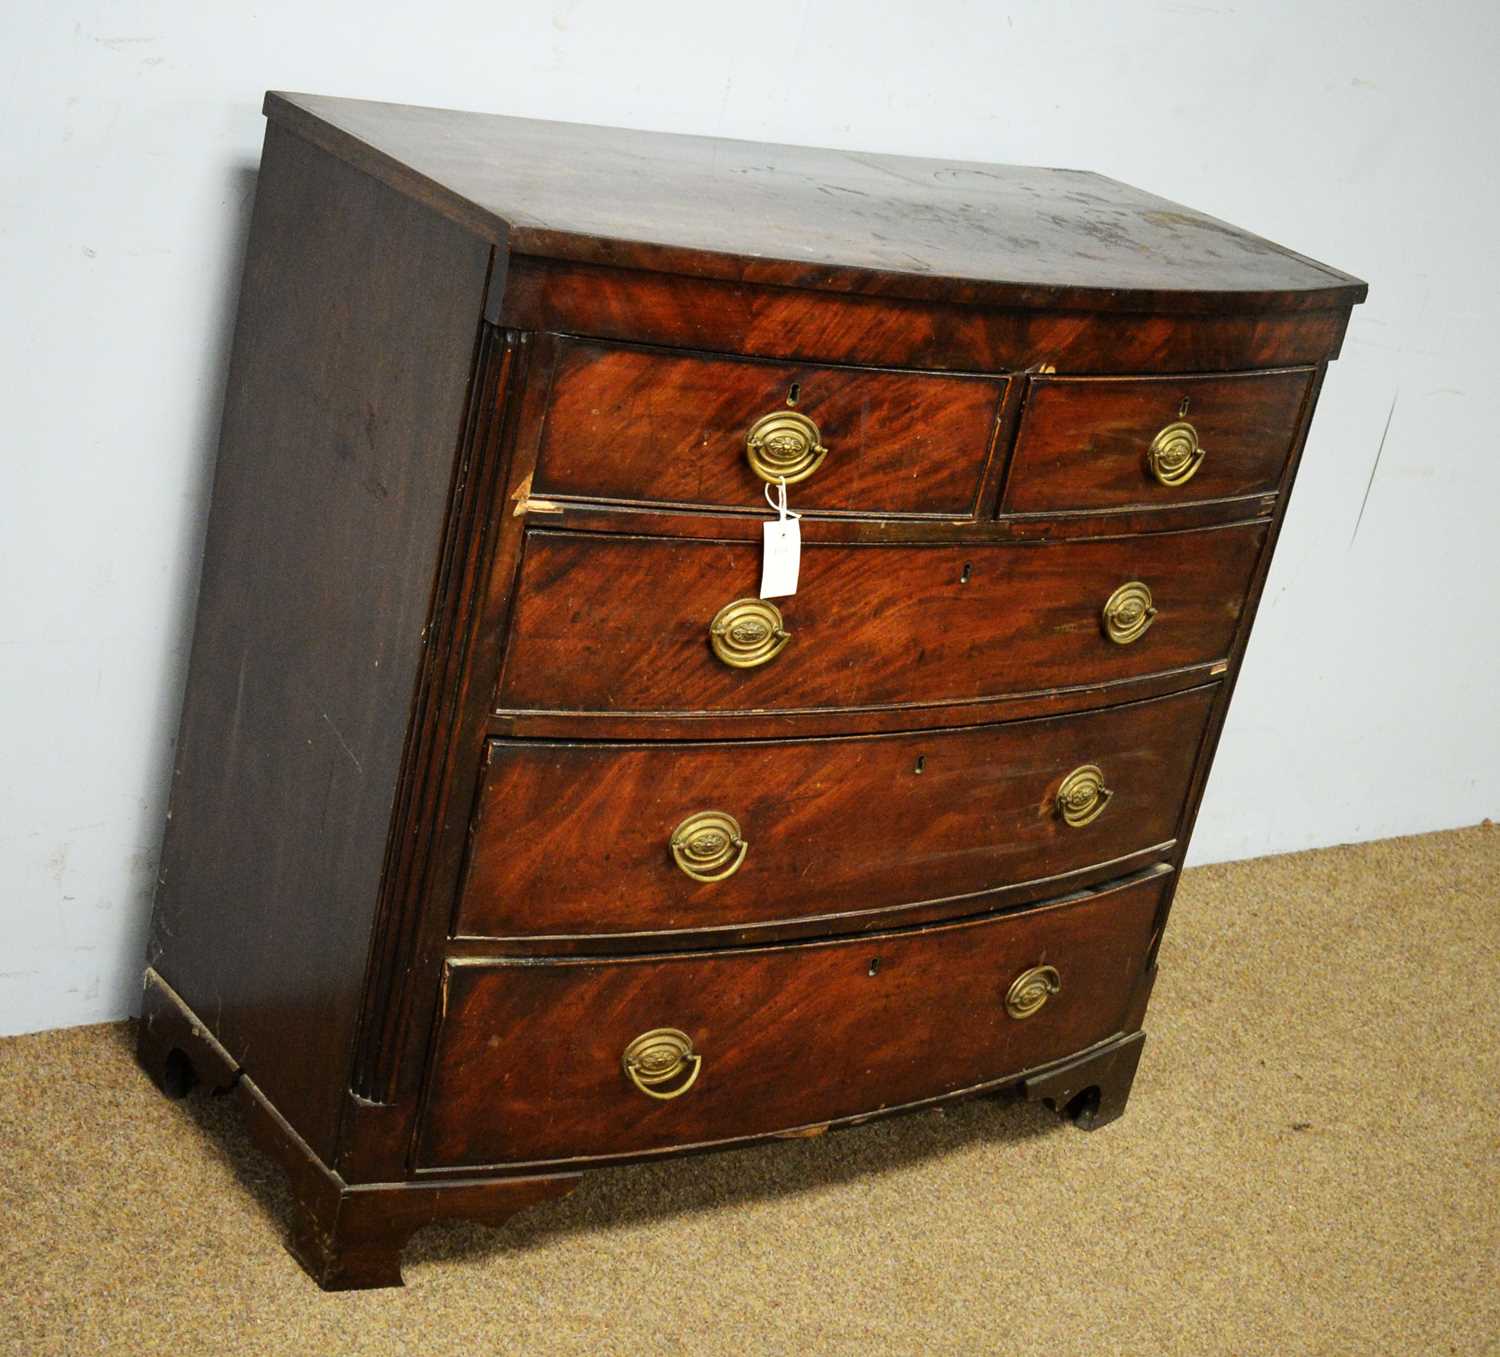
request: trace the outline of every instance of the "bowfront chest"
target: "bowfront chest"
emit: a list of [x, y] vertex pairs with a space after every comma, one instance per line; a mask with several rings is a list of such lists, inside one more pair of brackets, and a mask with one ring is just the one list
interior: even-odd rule
[[[822, 1130], [981, 1092], [1039, 1097], [1085, 1128], [1120, 1115], [1138, 1065], [1158, 943], [1324, 373], [1365, 286], [1355, 279], [1182, 207], [1090, 174], [779, 147], [272, 93], [234, 350], [140, 1028], [140, 1058], [164, 1089], [233, 1085], [260, 1140], [289, 1171], [298, 1208], [292, 1251], [327, 1288], [398, 1284], [400, 1245], [418, 1225], [449, 1216], [494, 1222], [570, 1187], [587, 1167]], [[795, 587], [761, 596], [767, 530], [801, 532]]]

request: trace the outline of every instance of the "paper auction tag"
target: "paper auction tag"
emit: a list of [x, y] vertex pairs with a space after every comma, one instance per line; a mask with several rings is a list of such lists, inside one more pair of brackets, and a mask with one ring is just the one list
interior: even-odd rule
[[777, 519], [763, 523], [764, 543], [762, 578], [759, 597], [770, 598], [796, 594], [800, 562], [800, 517], [788, 510], [785, 480], [776, 486], [776, 497], [772, 499], [772, 486], [765, 486], [765, 496], [778, 513]]

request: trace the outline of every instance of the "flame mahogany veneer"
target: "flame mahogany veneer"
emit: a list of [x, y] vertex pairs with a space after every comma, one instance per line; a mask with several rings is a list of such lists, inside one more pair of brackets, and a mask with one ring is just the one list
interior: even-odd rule
[[[1363, 283], [1177, 205], [1087, 173], [884, 158], [273, 93], [239, 313], [139, 1031], [140, 1061], [162, 1089], [229, 1088], [294, 1189], [292, 1250], [324, 1288], [398, 1285], [404, 1239], [437, 1218], [494, 1222], [570, 1189], [586, 1167], [832, 1128], [979, 1092], [1044, 1099], [1085, 1128], [1120, 1115], [1138, 1063], [1156, 950], [1322, 380]], [[774, 601], [789, 641], [760, 667], [729, 668], [709, 641], [720, 608], [756, 596], [765, 505], [752, 463], [814, 467], [789, 490], [805, 539], [798, 592]], [[722, 655], [782, 639], [757, 602], [713, 642]]]

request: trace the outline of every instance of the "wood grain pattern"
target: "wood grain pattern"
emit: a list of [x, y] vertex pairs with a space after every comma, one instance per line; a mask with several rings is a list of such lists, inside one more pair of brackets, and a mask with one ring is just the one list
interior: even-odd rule
[[621, 956], [671, 950], [690, 950], [803, 942], [834, 934], [844, 937], [986, 915], [1047, 902], [1132, 876], [1171, 858], [1176, 853], [1176, 843], [1171, 838], [1120, 857], [1099, 860], [1070, 871], [1013, 882], [973, 895], [926, 900], [841, 914], [817, 913], [794, 918], [737, 924], [692, 926], [666, 931], [490, 936], [453, 936], [446, 941], [445, 954], [448, 959], [488, 959], [501, 950], [509, 957]]
[[[870, 1113], [1002, 1079], [1092, 1045], [1118, 1032], [1142, 973], [1165, 874], [1020, 914], [837, 942], [626, 959], [450, 963], [418, 1161], [423, 1166], [522, 1164], [627, 1155], [764, 1134]], [[621, 1052], [635, 1036], [665, 1026], [686, 1032], [705, 1065], [695, 1087], [673, 1102], [653, 1102], [631, 1086], [621, 1069]], [[1062, 989], [1030, 1018], [1018, 1020], [1005, 1013], [1006, 991], [1021, 973], [1042, 963], [1059, 970]]]
[[[851, 916], [932, 900], [966, 897], [1120, 858], [1173, 839], [1214, 692], [1212, 685], [1182, 695], [1081, 715], [917, 735], [709, 744], [566, 744], [508, 741], [490, 744], [455, 932], [499, 937], [699, 929], [818, 916], [830, 931], [847, 930]], [[687, 815], [708, 808], [733, 814], [749, 847], [740, 871], [722, 882], [698, 883], [678, 869], [668, 848], [672, 831]], [[1054, 805], [1061, 779], [1081, 764], [1101, 765], [1113, 795], [1100, 817], [1079, 829], [1064, 824]]]
[[1005, 380], [755, 362], [742, 359], [565, 341], [555, 370], [533, 489], [535, 495], [758, 509], [766, 483], [753, 473], [746, 459], [746, 432], [759, 416], [791, 408], [814, 421], [830, 453], [817, 472], [791, 489], [798, 509], [886, 514], [972, 515], [989, 452]]
[[332, 1160], [370, 946], [384, 855], [436, 576], [444, 515], [464, 417], [489, 261], [484, 244], [274, 125], [268, 131], [252, 224], [148, 960], [208, 1023], [217, 1039], [258, 1078], [275, 1105], [322, 1157]]
[[[815, 524], [818, 541], [875, 545], [1042, 542], [1090, 537], [1101, 538], [1224, 526], [1269, 517], [1277, 510], [1275, 491], [1264, 495], [1150, 508], [1076, 511], [1063, 510], [1034, 514], [1006, 514], [997, 518], [853, 517], [800, 509], [807, 531]], [[759, 511], [719, 511], [526, 497], [512, 509], [539, 528], [761, 542], [769, 507]]]
[[[1202, 532], [1050, 545], [874, 548], [805, 544], [798, 594], [778, 601], [793, 639], [777, 658], [757, 670], [733, 670], [718, 662], [708, 646], [708, 625], [721, 607], [758, 589], [760, 550], [744, 544], [528, 532], [498, 705], [502, 709], [638, 712], [809, 710], [965, 700], [1071, 684], [1132, 678], [1218, 659], [1228, 653], [1265, 528], [1252, 524]], [[1117, 586], [1133, 579], [1149, 584], [1161, 613], [1143, 639], [1121, 647], [1104, 638], [1100, 610]]]
[[1154, 312], [997, 310], [935, 301], [915, 302], [657, 274], [514, 255], [503, 295], [494, 291], [491, 321], [524, 330], [572, 332], [597, 338], [790, 360], [967, 372], [1019, 372], [1050, 366], [1063, 374], [1174, 373], [1208, 372], [1311, 364], [1337, 356], [1348, 318], [1348, 308], [1193, 315]]
[[[1001, 503], [1001, 513], [1177, 507], [1188, 503], [1276, 493], [1312, 376], [1311, 368], [1289, 371], [1214, 377], [1031, 379]], [[1205, 454], [1197, 472], [1182, 486], [1164, 486], [1150, 474], [1146, 453], [1158, 431], [1180, 419], [1192, 423]]]
[[1267, 308], [1351, 304], [1365, 295], [1360, 281], [1201, 213], [1088, 172], [947, 161], [553, 122], [272, 91], [265, 98], [266, 113], [517, 253], [793, 286], [1012, 306], [1188, 311], [1227, 306]]
[[1081, 713], [1188, 690], [1216, 680], [1226, 669], [1222, 660], [1133, 678], [964, 701], [902, 704], [875, 708], [765, 711], [743, 710], [644, 715], [625, 712], [509, 712], [490, 716], [489, 729], [494, 738], [561, 740], [630, 740], [644, 737], [667, 740], [734, 740], [856, 735], [944, 729], [1007, 722], [1068, 713]]
[[[977, 1092], [1022, 1091], [1089, 1125], [1119, 1114], [1134, 1071], [1161, 933], [1320, 383], [1365, 285], [1232, 227], [1094, 176], [763, 146], [272, 94], [150, 956], [140, 1060], [169, 1093], [196, 1078], [233, 1091], [292, 1182], [294, 1251], [324, 1287], [398, 1284], [401, 1241], [431, 1218], [495, 1219], [570, 1187], [579, 1168], [803, 1133]], [[793, 387], [834, 451], [792, 504], [807, 511], [801, 588], [783, 603], [793, 645], [767, 669], [731, 672], [710, 656], [706, 625], [722, 604], [757, 590], [763, 510], [741, 462], [747, 407], [784, 405]], [[699, 887], [671, 866], [664, 837], [693, 808], [736, 813], [752, 845], [740, 877]], [[652, 1103], [625, 1081], [620, 1052], [643, 1029], [687, 1029], [707, 1061], [699, 1087], [672, 1103]], [[1183, 491], [1140, 496], [1141, 443], [1186, 397], [1210, 458]], [[1049, 811], [1059, 778], [1080, 762], [1100, 763], [1116, 797], [1093, 825], [1065, 833]], [[1161, 612], [1144, 640], [1122, 649], [1102, 636], [1102, 601], [1127, 579], [1148, 582]], [[1064, 989], [1026, 1022], [1004, 1016], [1003, 995], [1018, 971], [1058, 965]]]

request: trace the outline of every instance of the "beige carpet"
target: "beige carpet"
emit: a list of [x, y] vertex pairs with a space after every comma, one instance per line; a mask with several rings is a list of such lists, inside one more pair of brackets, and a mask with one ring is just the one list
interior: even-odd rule
[[1039, 1108], [975, 1103], [806, 1141], [596, 1175], [568, 1199], [532, 1210], [499, 1231], [461, 1225], [428, 1228], [408, 1248], [405, 1291], [322, 1295], [281, 1248], [287, 1199], [270, 1166], [250, 1149], [225, 1100], [164, 1101], [134, 1068], [127, 1023], [0, 1041], [0, 1350], [7, 1354], [177, 1353], [181, 1354], [796, 1353], [1500, 1353], [1500, 830], [1481, 828], [1198, 870], [1187, 874], [1167, 937], [1140, 1076], [1126, 1118], [1090, 1136], [1061, 1126]]

